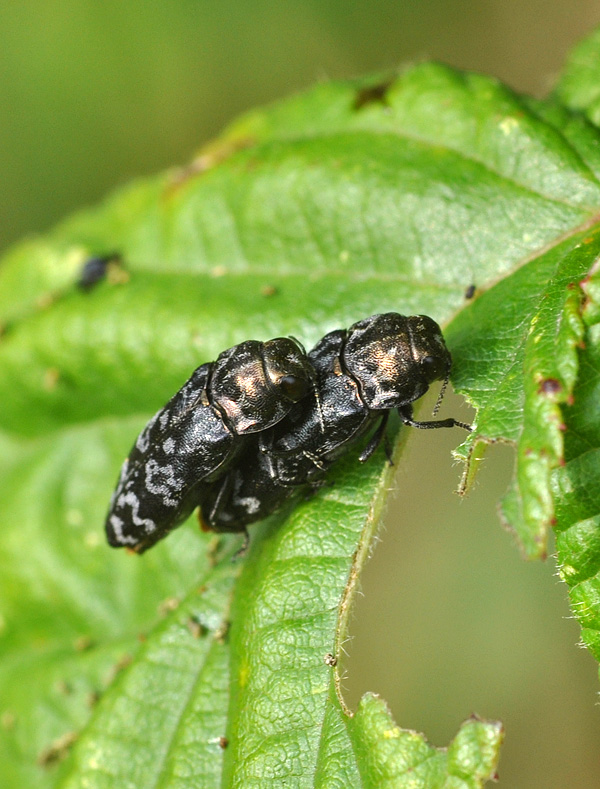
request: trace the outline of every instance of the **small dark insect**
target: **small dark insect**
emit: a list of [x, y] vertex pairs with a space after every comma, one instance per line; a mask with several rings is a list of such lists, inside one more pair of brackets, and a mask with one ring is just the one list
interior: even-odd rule
[[109, 265], [114, 262], [119, 264], [121, 260], [119, 255], [115, 253], [114, 254], [92, 257], [87, 260], [84, 264], [77, 284], [80, 289], [87, 292], [106, 277]]
[[112, 497], [105, 525], [108, 541], [112, 547], [129, 547], [141, 554], [183, 522], [197, 505], [199, 484], [224, 473], [234, 460], [251, 434], [270, 428], [286, 416], [292, 406], [314, 389], [314, 371], [299, 343], [291, 338], [277, 338], [268, 342], [248, 341], [222, 352], [216, 361], [200, 366], [167, 404], [155, 414], [138, 437], [123, 465], [116, 489]]
[[476, 291], [476, 286], [475, 284], [471, 284], [466, 288], [464, 296], [466, 300], [471, 300], [474, 296]]
[[451, 418], [437, 421], [414, 421], [412, 414], [412, 403], [420, 398], [437, 379], [444, 381], [434, 414], [438, 408], [448, 381], [452, 360], [438, 325], [428, 316], [405, 317], [394, 312], [370, 317], [351, 326], [349, 330], [334, 331], [326, 335], [308, 355], [317, 375], [318, 399], [304, 401], [291, 409], [286, 418], [247, 445], [244, 453], [227, 473], [213, 485], [203, 486], [200, 491], [201, 519], [205, 527], [220, 532], [244, 532], [247, 525], [274, 512], [298, 489], [321, 485], [326, 472], [335, 461], [349, 450], [356, 441], [375, 429], [359, 457], [364, 463], [386, 437], [386, 426], [390, 410], [396, 409], [405, 425], [423, 429], [461, 427], [470, 431], [470, 426]]

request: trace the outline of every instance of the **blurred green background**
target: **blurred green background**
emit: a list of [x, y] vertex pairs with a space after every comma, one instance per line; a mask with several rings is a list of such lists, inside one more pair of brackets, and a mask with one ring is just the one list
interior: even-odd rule
[[[173, 0], [167, 2], [66, 0], [24, 0], [0, 5], [0, 167], [5, 185], [0, 197], [0, 249], [27, 234], [45, 230], [65, 214], [95, 200], [130, 178], [186, 162], [198, 147], [241, 111], [273, 100], [321, 80], [380, 70], [408, 60], [430, 58], [495, 75], [516, 89], [542, 95], [549, 89], [571, 46], [600, 22], [600, 3], [589, 0], [372, 0], [358, 4], [332, 0], [296, 2]], [[566, 588], [558, 581], [552, 559], [544, 565], [525, 564], [495, 516], [496, 502], [508, 483], [512, 458], [508, 447], [491, 447], [475, 490], [462, 502], [453, 493], [461, 470], [451, 465], [450, 450], [459, 438], [450, 430], [412, 436], [409, 454], [397, 477], [397, 493], [380, 536], [384, 543], [367, 567], [347, 649], [345, 686], [351, 706], [366, 689], [379, 692], [387, 699], [400, 725], [424, 731], [436, 745], [446, 744], [470, 712], [505, 721], [507, 737], [500, 766], [500, 786], [516, 789], [600, 787], [600, 717], [596, 663], [577, 645], [579, 630], [566, 605]], [[448, 398], [442, 413], [468, 419], [465, 407]]]

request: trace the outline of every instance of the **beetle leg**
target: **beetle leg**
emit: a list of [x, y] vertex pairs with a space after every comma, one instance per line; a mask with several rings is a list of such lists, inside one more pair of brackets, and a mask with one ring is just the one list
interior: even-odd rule
[[267, 462], [269, 475], [271, 478], [279, 483], [279, 477], [274, 457], [277, 453], [272, 452], [273, 439], [269, 434], [269, 430], [260, 434], [258, 440], [258, 444], [259, 450], [263, 455]]
[[301, 468], [300, 472], [297, 467], [291, 471], [284, 463], [278, 462], [285, 458], [287, 453], [283, 452], [267, 453], [266, 455], [269, 465], [269, 472], [271, 477], [278, 486], [285, 488], [302, 488], [308, 484], [313, 485], [316, 477], [316, 481], [320, 484], [319, 477], [328, 470], [330, 464], [323, 460], [315, 453], [305, 450], [300, 450], [300, 456], [309, 460], [312, 465], [309, 469]]
[[323, 472], [327, 470], [327, 466], [323, 464], [317, 455], [306, 450], [303, 450], [302, 454], [313, 463], [318, 470]]
[[445, 428], [460, 427], [471, 433], [473, 429], [472, 426], [454, 419], [455, 418], [448, 418], [443, 420], [425, 421], [417, 421], [412, 418], [412, 406], [408, 404], [397, 409], [402, 420], [405, 425], [421, 429], [430, 429]]
[[[211, 509], [206, 518], [201, 517], [201, 523], [206, 523], [209, 530], [214, 530], [217, 516], [224, 500], [229, 497], [230, 490], [231, 486], [230, 481], [230, 475], [226, 475], [223, 479], [220, 486], [218, 494]], [[200, 510], [202, 513], [202, 506]]]
[[313, 468], [305, 472], [304, 477], [300, 479], [296, 476], [291, 475], [286, 478], [281, 476], [275, 463], [272, 464], [273, 470], [272, 477], [277, 485], [286, 488], [302, 488], [307, 484], [312, 484], [311, 479], [314, 474], [324, 473], [328, 469], [328, 465], [324, 464], [317, 455], [306, 450], [302, 450], [302, 455], [306, 458], [313, 464]]
[[360, 462], [366, 462], [374, 453], [382, 441], [383, 439], [386, 455], [388, 460], [392, 465], [391, 450], [388, 438], [386, 431], [389, 414], [389, 411], [385, 411], [382, 415], [379, 425], [366, 446], [359, 456]]
[[205, 512], [201, 500], [198, 517], [202, 531], [213, 531], [219, 533], [239, 533], [246, 532], [246, 525], [241, 525], [231, 517], [222, 517], [222, 510], [226, 512], [231, 499], [233, 479], [233, 474], [227, 474], [223, 479], [219, 481], [220, 485], [218, 493], [209, 511]]

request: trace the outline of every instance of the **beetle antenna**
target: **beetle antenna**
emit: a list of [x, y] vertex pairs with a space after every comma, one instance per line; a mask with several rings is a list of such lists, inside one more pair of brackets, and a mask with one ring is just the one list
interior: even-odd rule
[[450, 372], [448, 368], [446, 376], [443, 381], [437, 400], [432, 413], [433, 416], [436, 416], [439, 410], [449, 382], [449, 376]]

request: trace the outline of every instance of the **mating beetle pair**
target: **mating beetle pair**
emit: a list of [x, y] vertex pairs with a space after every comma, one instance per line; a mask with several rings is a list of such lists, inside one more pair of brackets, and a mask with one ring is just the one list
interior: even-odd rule
[[[199, 505], [204, 526], [218, 532], [246, 532], [247, 525], [277, 510], [298, 488], [320, 485], [328, 468], [358, 440], [376, 427], [359, 459], [368, 460], [383, 439], [390, 410], [397, 409], [404, 424], [420, 428], [471, 427], [452, 418], [440, 421], [418, 422], [412, 418], [412, 403], [423, 395], [434, 381], [443, 379], [442, 396], [450, 373], [451, 359], [438, 325], [431, 318], [387, 313], [360, 321], [346, 330], [330, 331], [307, 356], [294, 341], [281, 338], [264, 344], [250, 341], [223, 352], [217, 362], [199, 367], [186, 384], [145, 427], [124, 464], [106, 522], [109, 543], [143, 552], [185, 519]], [[271, 346], [278, 352], [264, 354]]]

